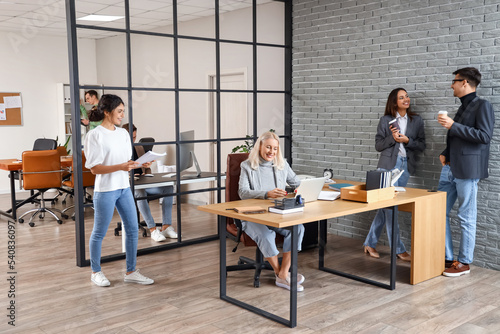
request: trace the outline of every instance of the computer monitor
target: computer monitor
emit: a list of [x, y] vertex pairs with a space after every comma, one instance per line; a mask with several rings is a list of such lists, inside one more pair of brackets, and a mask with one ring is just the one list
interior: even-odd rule
[[[201, 177], [201, 170], [200, 168], [194, 152], [194, 144], [192, 141], [194, 141], [194, 130], [182, 132], [180, 134], [180, 142], [188, 141], [192, 142], [187, 143], [183, 143], [179, 144], [179, 163], [178, 165], [181, 172], [185, 171], [194, 165], [196, 169], [196, 173], [194, 176]], [[192, 176], [185, 173], [184, 173], [183, 176]]]

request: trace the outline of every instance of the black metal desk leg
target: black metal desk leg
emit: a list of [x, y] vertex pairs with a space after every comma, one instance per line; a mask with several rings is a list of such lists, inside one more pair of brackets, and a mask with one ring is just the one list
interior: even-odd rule
[[16, 205], [15, 186], [15, 182], [14, 177], [15, 171], [10, 171], [10, 180], [11, 196], [12, 216], [13, 220], [16, 221], [17, 219], [17, 209]]
[[220, 244], [220, 262], [219, 260], [220, 266], [220, 298], [223, 299], [226, 295], [227, 274], [226, 267], [226, 229], [225, 227], [226, 217], [218, 216], [218, 232]]
[[298, 238], [297, 233], [298, 235], [298, 226], [294, 225], [292, 228], [292, 237], [291, 244], [292, 242], [291, 257], [291, 280], [290, 285], [291, 283], [290, 292], [290, 322], [289, 326], [292, 328], [296, 327], [297, 323], [297, 285], [298, 249], [297, 244]]
[[[396, 289], [395, 288], [396, 266], [396, 254], [395, 247], [391, 247], [391, 254], [390, 277], [390, 283], [388, 284], [383, 283], [375, 281], [369, 279], [330, 268], [324, 267], [324, 251], [326, 244], [327, 233], [326, 228], [326, 221], [320, 221], [320, 229], [319, 270], [320, 270], [351, 279], [381, 287], [392, 290]], [[393, 207], [393, 218], [392, 223], [394, 227], [397, 222], [397, 207]], [[395, 235], [393, 226], [393, 232], [391, 238], [394, 246]], [[391, 210], [390, 206], [387, 210]]]
[[392, 221], [391, 250], [391, 255], [390, 278], [390, 289], [393, 290], [395, 289], [396, 275], [396, 250], [397, 246], [396, 243], [397, 235], [396, 230], [398, 215], [398, 207], [393, 205], [392, 210]]
[[319, 269], [324, 268], [324, 259], [325, 251], [327, 240], [327, 220], [320, 220], [320, 225], [319, 250]]

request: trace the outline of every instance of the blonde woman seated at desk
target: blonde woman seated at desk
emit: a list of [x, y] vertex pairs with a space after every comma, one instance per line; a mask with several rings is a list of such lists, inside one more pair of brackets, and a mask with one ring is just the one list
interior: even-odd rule
[[[258, 138], [247, 160], [241, 163], [241, 170], [238, 193], [241, 199], [247, 199], [260, 198], [264, 199], [284, 197], [288, 193], [284, 190], [287, 183], [293, 187], [298, 187], [301, 182], [281, 154], [278, 135], [267, 131]], [[290, 289], [290, 275], [289, 271], [291, 264], [291, 230], [276, 228], [246, 221], [242, 221], [242, 229], [250, 238], [256, 242], [266, 261], [268, 261], [274, 270], [276, 278], [276, 285], [286, 289]], [[282, 262], [281, 267], [278, 258], [279, 253], [275, 240], [276, 232], [284, 237]], [[304, 225], [298, 225], [298, 249], [300, 252], [304, 231]], [[303, 275], [297, 273], [297, 291], [304, 291], [302, 284], [305, 279]]]

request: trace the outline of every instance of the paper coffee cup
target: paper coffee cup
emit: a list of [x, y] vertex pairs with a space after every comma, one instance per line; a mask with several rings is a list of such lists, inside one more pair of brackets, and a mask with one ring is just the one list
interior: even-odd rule
[[438, 112], [438, 115], [442, 115], [442, 114], [446, 115], [449, 113], [446, 111], [442, 110]]

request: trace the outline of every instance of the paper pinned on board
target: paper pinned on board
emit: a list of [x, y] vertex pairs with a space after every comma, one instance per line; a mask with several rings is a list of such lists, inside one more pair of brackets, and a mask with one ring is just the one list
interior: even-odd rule
[[0, 120], [6, 120], [6, 115], [5, 106], [2, 102], [0, 105]]
[[22, 104], [21, 97], [19, 96], [5, 96], [3, 97], [5, 108], [5, 109], [12, 108], [22, 108]]
[[142, 165], [142, 164], [153, 161], [166, 155], [166, 153], [163, 153], [161, 154], [150, 151], [147, 152], [136, 160], [136, 162]]

